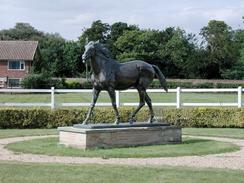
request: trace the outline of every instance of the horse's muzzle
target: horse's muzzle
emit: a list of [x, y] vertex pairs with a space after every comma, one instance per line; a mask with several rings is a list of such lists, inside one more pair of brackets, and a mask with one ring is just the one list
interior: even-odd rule
[[86, 57], [83, 53], [82, 58], [83, 62], [85, 62], [86, 58]]

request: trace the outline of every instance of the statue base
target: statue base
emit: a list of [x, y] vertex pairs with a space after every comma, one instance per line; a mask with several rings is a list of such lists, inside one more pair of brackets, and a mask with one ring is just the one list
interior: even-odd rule
[[155, 123], [151, 124], [147, 123], [140, 123], [138, 122], [131, 125], [127, 123], [123, 123], [118, 125], [104, 124], [94, 124], [84, 125], [78, 124], [71, 127], [59, 127], [59, 143], [72, 147], [83, 149], [102, 148], [125, 147], [145, 145], [168, 144], [182, 143], [182, 135], [180, 127], [173, 126], [166, 123]]

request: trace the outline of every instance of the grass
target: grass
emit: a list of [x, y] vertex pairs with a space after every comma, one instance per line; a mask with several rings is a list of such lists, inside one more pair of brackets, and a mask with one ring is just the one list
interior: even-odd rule
[[[183, 135], [209, 136], [224, 137], [235, 138], [244, 139], [244, 129], [240, 128], [183, 128], [182, 131]], [[0, 139], [2, 138], [6, 138], [23, 136], [27, 136], [46, 135], [58, 135], [58, 133], [57, 129], [0, 129]]]
[[7, 145], [7, 148], [15, 152], [38, 154], [54, 155], [59, 156], [65, 156], [88, 157], [116, 158], [138, 158], [161, 157], [171, 157], [182, 156], [197, 155], [214, 154], [227, 152], [239, 150], [238, 146], [228, 143], [208, 140], [187, 138], [184, 139], [182, 144], [161, 145], [143, 146], [124, 148], [103, 149], [83, 150], [68, 147], [58, 144], [58, 138], [47, 138], [43, 139], [37, 139], [28, 141], [24, 141], [11, 144]]
[[[237, 94], [235, 93], [183, 93], [181, 96], [181, 101], [184, 102], [237, 102]], [[51, 99], [50, 94], [13, 94], [5, 93], [7, 94], [0, 93], [0, 103], [10, 102], [31, 103], [38, 102], [42, 102], [49, 103]], [[57, 103], [72, 102], [91, 102], [92, 97], [91, 93], [62, 93], [58, 94], [55, 94], [55, 100]], [[172, 103], [176, 101], [176, 94], [174, 93], [149, 93], [150, 97], [151, 97], [153, 102], [172, 102]], [[139, 98], [137, 93], [120, 93], [120, 102], [138, 102]], [[110, 98], [106, 92], [102, 92], [99, 97], [98, 102], [110, 102]], [[243, 101], [244, 100], [244, 96], [242, 96]]]
[[206, 136], [226, 137], [233, 138], [244, 139], [244, 129], [240, 128], [239, 129], [237, 128], [183, 128], [182, 131], [183, 134], [186, 135]]
[[57, 129], [1, 129], [0, 132], [0, 139], [3, 138], [19, 137], [26, 136], [32, 136], [49, 135], [58, 135], [58, 133]]
[[219, 183], [227, 183], [231, 182], [238, 183], [242, 183], [244, 179], [244, 171], [237, 171], [221, 169], [203, 169], [179, 167], [144, 167], [125, 166], [103, 165], [75, 165], [53, 164], [16, 163], [14, 162], [0, 162], [0, 182], [3, 183], [42, 183], [67, 183], [65, 182], [74, 183], [112, 183], [151, 183], [171, 183], [175, 182], [186, 183], [212, 183], [210, 182]]
[[[244, 139], [244, 129], [242, 128], [182, 128], [182, 131], [183, 135], [187, 135], [206, 136], [227, 137], [231, 138]], [[48, 135], [58, 135], [58, 133], [57, 129], [0, 129], [0, 139], [3, 138], [17, 137], [24, 136], [29, 136]]]

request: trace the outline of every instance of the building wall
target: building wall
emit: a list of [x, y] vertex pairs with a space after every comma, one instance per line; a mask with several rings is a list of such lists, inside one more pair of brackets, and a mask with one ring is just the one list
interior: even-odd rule
[[0, 77], [17, 78], [23, 78], [29, 74], [31, 67], [31, 61], [25, 61], [25, 70], [8, 70], [8, 61], [2, 61], [1, 59], [0, 64]]

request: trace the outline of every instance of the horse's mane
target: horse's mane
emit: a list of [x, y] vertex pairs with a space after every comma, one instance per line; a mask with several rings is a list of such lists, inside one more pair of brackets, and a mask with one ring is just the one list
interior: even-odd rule
[[104, 46], [104, 44], [99, 43], [95, 43], [96, 50], [103, 54], [106, 58], [110, 58], [110, 53], [108, 49]]

